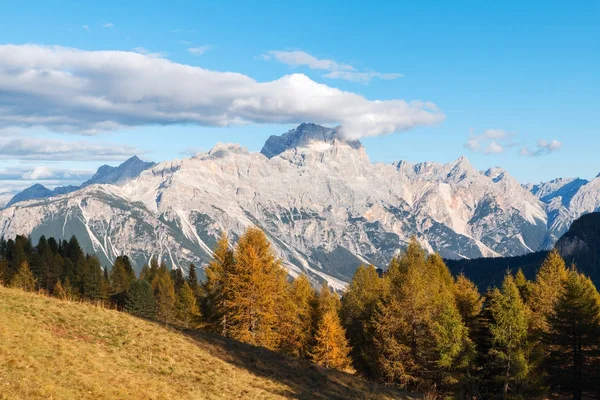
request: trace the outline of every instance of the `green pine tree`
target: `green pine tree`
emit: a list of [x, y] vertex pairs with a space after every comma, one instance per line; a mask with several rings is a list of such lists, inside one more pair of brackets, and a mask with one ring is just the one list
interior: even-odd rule
[[527, 356], [527, 346], [528, 325], [526, 308], [522, 300], [517, 286], [511, 274], [507, 273], [502, 286], [502, 290], [495, 289], [490, 295], [490, 312], [492, 320], [489, 327], [491, 338], [491, 347], [489, 351], [489, 358], [498, 371], [495, 379], [501, 383], [503, 393], [505, 397], [526, 378], [530, 368]]
[[202, 287], [204, 294], [202, 312], [208, 324], [209, 329], [224, 336], [227, 336], [228, 328], [228, 321], [225, 312], [225, 306], [232, 289], [225, 284], [226, 279], [232, 272], [235, 264], [233, 251], [231, 250], [227, 236], [224, 232], [217, 243], [213, 253], [213, 258], [205, 269], [206, 275], [206, 279]]
[[135, 279], [130, 285], [126, 299], [125, 308], [126, 311], [134, 315], [144, 318], [153, 319], [156, 314], [156, 304], [151, 284], [147, 281], [142, 279]]
[[196, 297], [193, 291], [187, 281], [184, 282], [178, 292], [178, 318], [185, 328], [196, 327], [201, 317], [200, 311], [196, 301]]
[[343, 326], [345, 327], [351, 348], [351, 355], [355, 369], [368, 378], [373, 379], [377, 378], [375, 354], [373, 340], [373, 319], [378, 303], [385, 300], [389, 296], [388, 280], [381, 278], [374, 266], [360, 266], [356, 271], [352, 280], [343, 295], [340, 313]]
[[591, 280], [571, 269], [564, 284], [564, 289], [554, 307], [553, 311], [548, 318], [548, 331], [544, 336], [547, 352], [547, 361], [549, 376], [549, 384], [561, 391], [566, 391], [572, 394], [572, 399], [592, 398], [594, 394], [600, 393], [600, 296]]

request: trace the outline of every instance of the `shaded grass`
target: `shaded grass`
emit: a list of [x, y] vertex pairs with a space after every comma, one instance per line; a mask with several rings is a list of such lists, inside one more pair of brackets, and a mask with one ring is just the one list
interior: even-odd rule
[[198, 331], [183, 331], [89, 304], [68, 302], [0, 286], [0, 399], [188, 399], [274, 399], [281, 398], [314, 399], [412, 399], [400, 391], [371, 384], [342, 372], [325, 370], [300, 360]]

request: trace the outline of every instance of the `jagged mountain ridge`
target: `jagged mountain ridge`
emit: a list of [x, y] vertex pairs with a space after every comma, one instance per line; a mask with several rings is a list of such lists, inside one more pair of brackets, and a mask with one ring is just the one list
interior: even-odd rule
[[77, 234], [87, 251], [96, 251], [107, 263], [119, 254], [130, 254], [139, 267], [154, 254], [180, 267], [191, 261], [202, 264], [210, 258], [212, 248], [221, 231], [226, 230], [234, 241], [249, 225], [257, 225], [264, 229], [292, 274], [303, 270], [339, 286], [348, 281], [359, 263], [368, 262], [382, 267], [414, 235], [428, 250], [438, 252], [446, 258], [468, 258], [524, 254], [542, 247], [548, 241], [547, 220], [544, 204], [503, 170], [476, 171], [464, 156], [449, 164], [399, 162], [391, 164], [372, 164], [360, 142], [348, 142], [334, 129], [303, 123], [297, 128], [279, 137], [270, 137], [261, 153], [251, 153], [239, 145], [217, 144], [212, 150], [187, 159], [164, 162], [142, 172], [140, 176], [122, 185], [91, 185], [65, 195], [19, 203], [0, 212], [0, 235], [11, 238], [17, 234], [31, 235], [34, 240], [41, 235], [64, 237]]
[[543, 203], [548, 219], [548, 226], [549, 236], [546, 243], [544, 244], [544, 248], [551, 248], [558, 239], [569, 230], [573, 222], [583, 215], [597, 211], [600, 211], [600, 174], [590, 181], [578, 178], [561, 178], [535, 185], [523, 185], [526, 189], [531, 191]]
[[[57, 187], [51, 190], [38, 183], [33, 185], [14, 195], [5, 205], [7, 207], [20, 202], [29, 200], [45, 198], [70, 193], [93, 184], [113, 184], [120, 185], [140, 175], [141, 172], [157, 164], [153, 162], [144, 162], [136, 156], [133, 156], [118, 166], [114, 167], [107, 165], [102, 165], [92, 177], [78, 186], [70, 185]], [[0, 204], [1, 209], [5, 204]]]

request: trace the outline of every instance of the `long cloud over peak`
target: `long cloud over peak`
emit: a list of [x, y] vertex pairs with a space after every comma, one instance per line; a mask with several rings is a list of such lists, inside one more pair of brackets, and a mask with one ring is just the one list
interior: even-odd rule
[[444, 116], [433, 103], [422, 101], [388, 100], [369, 100], [358, 94], [344, 91], [314, 81], [302, 74], [291, 74], [269, 82], [258, 82], [247, 76], [239, 73], [213, 71], [133, 52], [119, 51], [89, 51], [56, 46], [22, 45], [0, 45], [0, 127], [19, 126], [40, 126], [60, 132], [91, 134], [127, 127], [157, 124], [165, 125], [187, 123], [209, 126], [222, 126], [253, 123], [297, 123], [307, 121], [326, 124], [340, 124], [347, 138], [355, 139], [407, 130], [417, 126], [435, 124], [443, 120]]

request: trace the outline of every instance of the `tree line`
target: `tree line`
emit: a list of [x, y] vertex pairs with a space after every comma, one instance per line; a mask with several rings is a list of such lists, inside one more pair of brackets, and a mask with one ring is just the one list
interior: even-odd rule
[[488, 289], [483, 295], [465, 275], [452, 276], [439, 254], [429, 254], [413, 239], [406, 250], [393, 259], [384, 273], [371, 266], [360, 266], [341, 297], [324, 284], [316, 291], [306, 275], [289, 278], [262, 231], [250, 227], [233, 247], [224, 234], [216, 245], [212, 261], [205, 267], [206, 279], [198, 283], [195, 266], [191, 264], [185, 277], [180, 269], [171, 270], [153, 258], [137, 277], [127, 256], [117, 257], [109, 273], [94, 256], [84, 255], [75, 238], [67, 242], [41, 238], [36, 248], [24, 237], [0, 242], [0, 280], [26, 290], [43, 290], [57, 297], [105, 301], [112, 306], [139, 316], [180, 325], [187, 328], [201, 328], [236, 340], [310, 360], [318, 365], [356, 373], [368, 379], [444, 398], [448, 396], [465, 399], [508, 398], [545, 398], [549, 393], [567, 395], [574, 399], [597, 398], [600, 393], [600, 295], [591, 281], [573, 266], [567, 267], [557, 251], [550, 252], [533, 281], [527, 280], [522, 272], [507, 272], [501, 286]]

